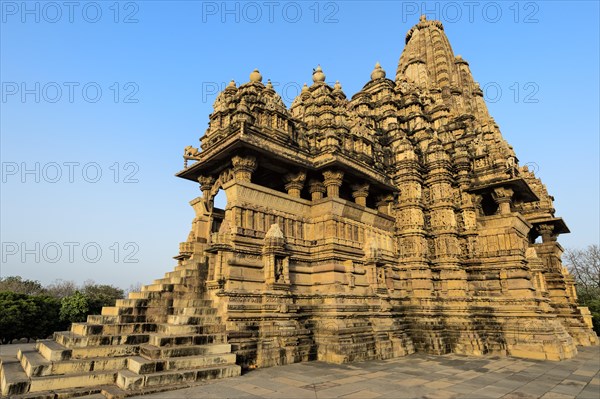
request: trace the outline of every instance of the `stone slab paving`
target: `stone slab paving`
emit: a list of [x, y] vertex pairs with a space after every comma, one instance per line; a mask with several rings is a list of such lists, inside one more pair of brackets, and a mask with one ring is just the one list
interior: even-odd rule
[[138, 398], [163, 398], [168, 399], [201, 398], [205, 399], [270, 398], [292, 399], [299, 398], [321, 399], [334, 398], [347, 398], [368, 399], [373, 398], [484, 399], [488, 398], [521, 399], [541, 398], [546, 399], [600, 399], [600, 347], [578, 347], [579, 353], [574, 359], [559, 362], [526, 360], [513, 358], [460, 356], [456, 355], [436, 356], [417, 354], [395, 359], [338, 365], [319, 362], [304, 363], [254, 370], [238, 377], [208, 382], [202, 385], [179, 390], [144, 396]]

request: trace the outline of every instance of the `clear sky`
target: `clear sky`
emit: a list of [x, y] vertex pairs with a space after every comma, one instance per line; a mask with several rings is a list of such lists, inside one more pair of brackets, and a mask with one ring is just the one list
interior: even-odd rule
[[537, 2], [495, 1], [436, 2], [408, 1], [259, 1], [255, 2], [149, 1], [44, 2], [1, 1], [1, 143], [2, 177], [1, 208], [2, 276], [17, 275], [47, 283], [60, 279], [115, 284], [125, 288], [138, 282], [147, 283], [173, 268], [180, 241], [185, 241], [194, 215], [188, 201], [199, 195], [198, 185], [173, 176], [183, 165], [183, 147], [198, 144], [218, 90], [231, 80], [244, 84], [253, 68], [259, 68], [289, 105], [304, 82], [310, 83], [312, 69], [321, 64], [329, 82], [340, 81], [347, 96], [356, 93], [367, 81], [377, 60], [393, 80], [406, 33], [422, 14], [442, 21], [454, 50], [469, 62], [474, 76], [486, 92], [489, 109], [522, 164], [532, 165], [556, 199], [557, 216], [563, 216], [573, 233], [559, 238], [564, 247], [582, 247], [599, 242], [599, 2], [549, 1]]

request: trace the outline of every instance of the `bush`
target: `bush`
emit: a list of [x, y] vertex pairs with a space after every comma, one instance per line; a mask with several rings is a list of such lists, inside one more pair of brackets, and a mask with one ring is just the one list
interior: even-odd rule
[[29, 295], [7, 291], [0, 292], [0, 342], [4, 344], [9, 343], [16, 339], [26, 338], [28, 340], [48, 337], [54, 331], [63, 327], [59, 319], [60, 301], [45, 295]]
[[88, 299], [85, 295], [78, 291], [76, 291], [73, 295], [65, 297], [61, 299], [60, 316], [60, 320], [66, 322], [81, 322], [85, 321], [89, 310], [89, 304]]

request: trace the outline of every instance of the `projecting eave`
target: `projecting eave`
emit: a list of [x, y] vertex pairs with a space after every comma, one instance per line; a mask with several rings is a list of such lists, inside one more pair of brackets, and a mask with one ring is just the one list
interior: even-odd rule
[[477, 194], [482, 193], [489, 192], [495, 188], [503, 187], [512, 189], [514, 192], [514, 200], [525, 202], [533, 202], [541, 200], [532, 190], [528, 183], [523, 178], [513, 178], [515, 179], [502, 180], [473, 186], [466, 191]]
[[206, 150], [201, 152], [198, 161], [187, 168], [177, 172], [175, 176], [196, 182], [200, 176], [217, 174], [227, 167], [232, 156], [242, 153], [252, 154], [258, 157], [259, 164], [268, 165], [272, 169], [282, 172], [286, 170], [304, 170], [312, 172], [318, 172], [330, 168], [336, 168], [342, 170], [349, 176], [367, 181], [374, 187], [378, 187], [384, 191], [397, 191], [390, 178], [364, 162], [358, 162], [339, 152], [324, 152], [314, 155], [296, 146], [290, 145], [265, 135], [246, 127], [246, 130], [239, 130], [220, 141]]
[[550, 224], [554, 226], [553, 233], [558, 235], [559, 234], [566, 234], [571, 232], [568, 227], [562, 218], [558, 217], [559, 218], [537, 218], [527, 219], [529, 223], [534, 225]]

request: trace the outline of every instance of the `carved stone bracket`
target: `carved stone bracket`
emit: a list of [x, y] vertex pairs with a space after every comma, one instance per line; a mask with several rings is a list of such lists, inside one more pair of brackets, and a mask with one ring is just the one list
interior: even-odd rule
[[233, 167], [234, 177], [237, 181], [246, 182], [251, 182], [252, 173], [256, 170], [257, 164], [256, 158], [253, 156], [237, 156], [232, 157], [232, 163]]
[[339, 197], [339, 190], [342, 184], [344, 174], [342, 171], [332, 170], [327, 171], [323, 172], [324, 180], [324, 184], [326, 188], [327, 192], [327, 197]]
[[289, 195], [293, 197], [300, 198], [301, 191], [304, 186], [304, 182], [306, 178], [306, 172], [299, 172], [297, 173], [290, 173], [284, 176], [285, 186], [284, 186]]

